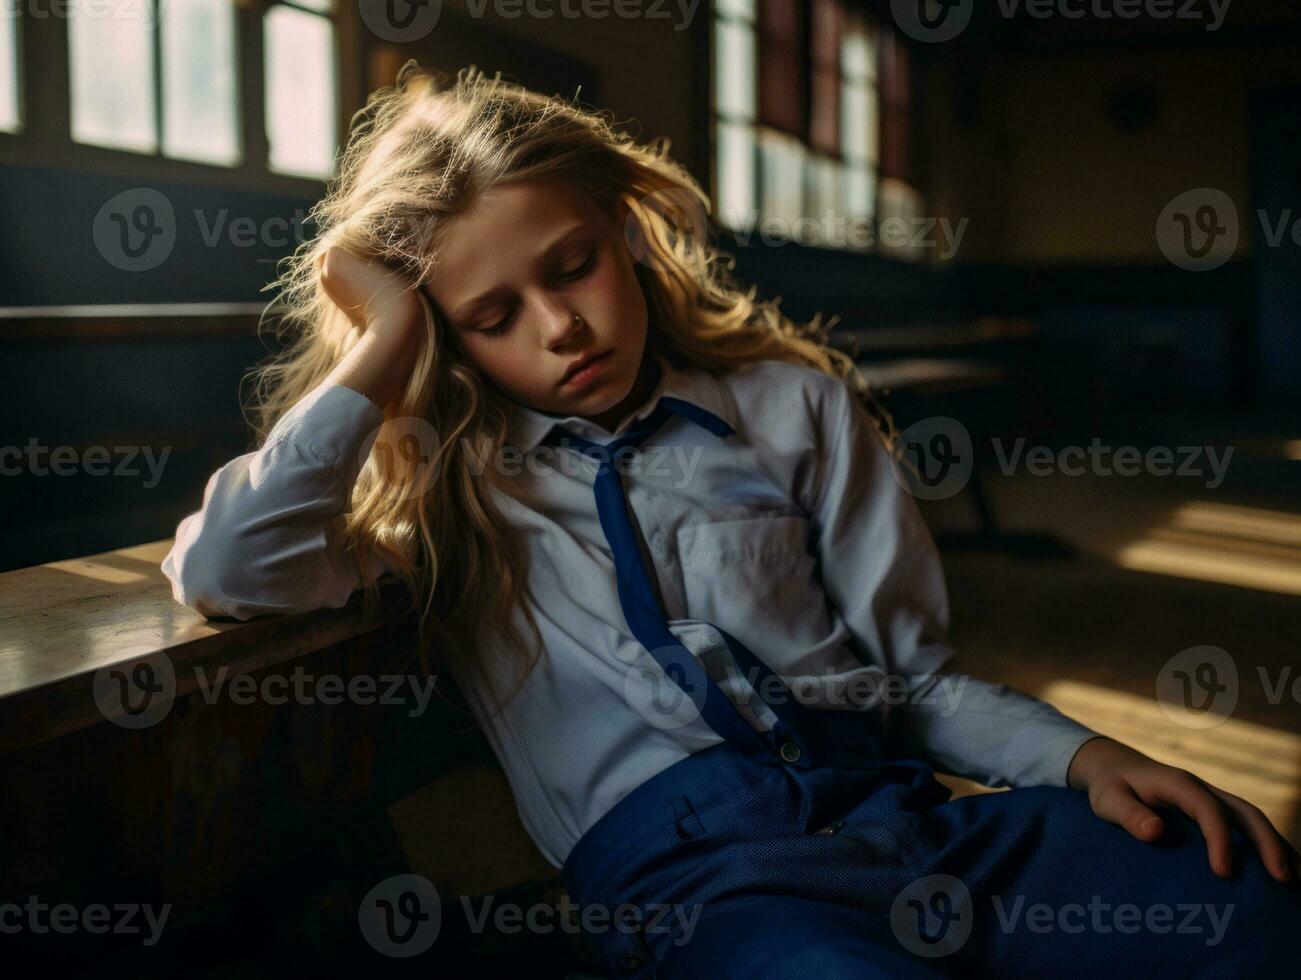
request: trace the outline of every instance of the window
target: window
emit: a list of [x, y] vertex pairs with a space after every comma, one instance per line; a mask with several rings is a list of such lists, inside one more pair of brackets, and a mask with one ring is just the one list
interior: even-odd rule
[[910, 96], [907, 50], [892, 30], [878, 26], [847, 0], [719, 0], [715, 3], [713, 113], [714, 198], [720, 223], [737, 231], [749, 230], [768, 218], [780, 218], [789, 236], [833, 247], [849, 247], [875, 236], [851, 234], [851, 222], [874, 221], [884, 212], [901, 213], [920, 208], [919, 197], [909, 182], [907, 143]]
[[237, 107], [235, 21], [229, 0], [189, 0], [184, 4], [164, 2], [160, 27], [163, 110], [163, 151], [166, 156], [224, 165], [236, 165], [242, 156], [238, 132]]
[[156, 153], [159, 145], [156, 100], [156, 64], [152, 25], [155, 0], [146, 0], [118, 9], [119, 16], [106, 16], [106, 7], [91, 0], [75, 0], [68, 8], [68, 36], [70, 65], [72, 138], [77, 142], [147, 153]]
[[265, 110], [269, 148], [269, 167], [274, 171], [302, 176], [327, 177], [334, 171], [337, 144], [336, 125], [337, 58], [334, 25], [329, 15], [333, 0], [297, 0], [293, 3], [277, 3], [264, 15], [264, 54]]
[[11, 16], [0, 16], [0, 131], [13, 133], [18, 132], [21, 127], [20, 96], [19, 87], [18, 18]]
[[841, 38], [841, 89], [840, 110], [844, 189], [842, 198], [846, 214], [871, 218], [877, 216], [876, 195], [880, 140], [875, 47], [865, 19], [860, 16], [850, 19]]
[[749, 228], [757, 218], [755, 211], [757, 167], [755, 120], [757, 109], [757, 71], [754, 0], [716, 0], [714, 32], [714, 135], [713, 158], [716, 162], [714, 200], [720, 221], [729, 227]]
[[[69, 0], [68, 31], [71, 138], [78, 143], [227, 167], [240, 166], [245, 153], [240, 110], [240, 27], [257, 29], [256, 14], [240, 13], [247, 5], [239, 0], [125, 0], [113, 5], [98, 0]], [[323, 178], [333, 175], [337, 145], [337, 51], [333, 0], [294, 0], [269, 4], [261, 16], [267, 161], [252, 161], [276, 173]], [[16, 47], [8, 36], [0, 37], [0, 129], [5, 127], [7, 100], [18, 102], [7, 90], [16, 86], [17, 71], [7, 71], [6, 50]], [[15, 18], [2, 18], [0, 28], [12, 32]]]
[[145, 153], [162, 153], [166, 156], [219, 165], [234, 165], [240, 160], [235, 87], [235, 12], [231, 0], [188, 0], [185, 4], [140, 0], [111, 7], [95, 0], [75, 0], [68, 9], [72, 139], [81, 143]]

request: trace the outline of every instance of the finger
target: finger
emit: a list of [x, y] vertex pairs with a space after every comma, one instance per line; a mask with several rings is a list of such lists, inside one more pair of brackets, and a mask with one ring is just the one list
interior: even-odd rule
[[1122, 780], [1100, 784], [1090, 803], [1095, 813], [1103, 819], [1121, 826], [1137, 839], [1149, 842], [1158, 838], [1163, 831], [1164, 823], [1159, 815], [1141, 801], [1130, 786]]
[[1183, 772], [1152, 787], [1146, 796], [1150, 803], [1159, 800], [1177, 806], [1197, 822], [1207, 842], [1208, 857], [1212, 870], [1221, 877], [1228, 878], [1232, 876], [1232, 843], [1227, 813], [1221, 801], [1207, 790], [1205, 786], [1190, 773]]
[[1281, 836], [1259, 808], [1241, 798], [1214, 787], [1209, 787], [1210, 791], [1224, 803], [1244, 829], [1255, 845], [1271, 875], [1282, 883], [1290, 883], [1294, 880], [1291, 860]]

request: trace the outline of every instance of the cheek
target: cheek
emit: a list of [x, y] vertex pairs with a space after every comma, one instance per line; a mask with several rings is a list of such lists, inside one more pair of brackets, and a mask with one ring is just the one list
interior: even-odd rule
[[462, 343], [466, 357], [491, 379], [510, 392], [526, 390], [537, 375], [530, 367], [535, 361], [521, 352], [515, 331], [511, 336], [491, 340], [487, 338], [465, 338]]
[[599, 293], [598, 301], [603, 311], [619, 329], [638, 329], [646, 308], [645, 300], [629, 259], [620, 261], [607, 262], [593, 281], [593, 290]]

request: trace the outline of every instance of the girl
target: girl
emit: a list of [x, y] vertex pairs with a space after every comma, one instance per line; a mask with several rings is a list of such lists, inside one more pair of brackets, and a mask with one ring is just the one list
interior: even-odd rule
[[[869, 415], [851, 359], [825, 345], [825, 326], [799, 326], [736, 285], [688, 218], [709, 203], [696, 182], [666, 154], [615, 133], [603, 117], [466, 68], [453, 79], [408, 64], [354, 118], [339, 177], [314, 212], [323, 235], [301, 248], [277, 283], [298, 336], [260, 374], [256, 426], [261, 448], [218, 469], [163, 564], [178, 600], [208, 615], [249, 616], [343, 606], [359, 586], [373, 603], [381, 576], [398, 578], [420, 606], [420, 659], [436, 645], [505, 767], [524, 826], [582, 908], [633, 911], [631, 924], [588, 931], [611, 975], [745, 977], [1171, 972], [1232, 976], [1280, 963], [1298, 914], [1294, 853], [1255, 806], [1091, 731], [1024, 693], [945, 671], [947, 602], [937, 553]], [[932, 767], [1015, 790], [951, 800]]]

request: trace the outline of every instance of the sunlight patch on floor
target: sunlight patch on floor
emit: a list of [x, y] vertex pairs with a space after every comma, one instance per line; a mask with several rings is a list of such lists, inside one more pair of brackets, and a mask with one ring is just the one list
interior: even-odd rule
[[1164, 524], [1151, 529], [1141, 537], [1116, 549], [1110, 557], [1117, 565], [1128, 569], [1252, 588], [1301, 596], [1301, 515], [1231, 505], [1196, 502], [1178, 507]]

